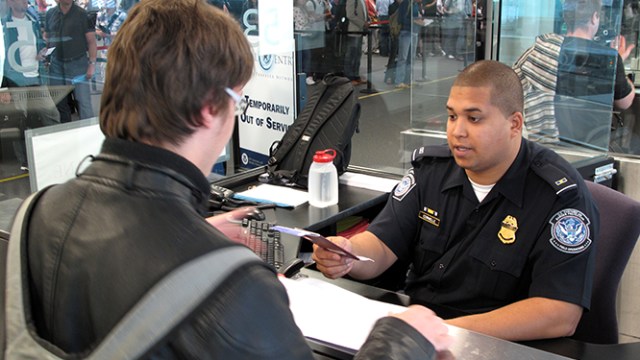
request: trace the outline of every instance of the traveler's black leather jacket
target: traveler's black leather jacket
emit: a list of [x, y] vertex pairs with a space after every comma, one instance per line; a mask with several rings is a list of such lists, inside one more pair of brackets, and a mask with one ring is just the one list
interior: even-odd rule
[[[28, 258], [32, 319], [38, 335], [74, 357], [81, 357], [91, 351], [151, 286], [176, 267], [204, 253], [232, 245], [224, 236], [205, 221], [209, 186], [204, 176], [194, 165], [176, 154], [154, 147], [117, 139], [107, 139], [99, 156], [75, 179], [49, 189], [38, 202], [32, 215], [28, 233]], [[311, 359], [312, 355], [290, 312], [286, 291], [266, 264], [256, 263], [242, 268], [229, 276], [189, 318], [146, 357], [157, 359]], [[378, 324], [358, 356], [369, 358], [427, 358], [433, 355], [433, 347], [411, 327], [396, 318], [383, 318]]]

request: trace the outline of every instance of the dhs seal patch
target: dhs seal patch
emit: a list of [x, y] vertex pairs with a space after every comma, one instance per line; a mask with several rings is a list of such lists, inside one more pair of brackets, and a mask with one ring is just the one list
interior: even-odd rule
[[589, 227], [590, 221], [587, 216], [580, 211], [575, 209], [563, 209], [555, 214], [550, 220], [551, 230], [551, 237], [550, 242], [555, 248], [564, 253], [575, 254], [581, 253], [589, 247], [592, 241], [589, 237], [590, 233]]
[[411, 190], [416, 185], [413, 170], [410, 170], [401, 180], [396, 186], [395, 191], [394, 189], [393, 197], [395, 200], [402, 201], [403, 199]]

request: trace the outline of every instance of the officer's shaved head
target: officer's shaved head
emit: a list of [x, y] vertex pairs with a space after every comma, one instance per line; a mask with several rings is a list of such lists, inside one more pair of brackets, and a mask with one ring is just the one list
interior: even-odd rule
[[454, 82], [453, 86], [480, 87], [487, 87], [491, 88], [491, 103], [502, 111], [506, 117], [516, 112], [523, 112], [524, 104], [524, 97], [521, 83], [518, 77], [511, 67], [499, 62], [490, 60], [482, 60], [474, 63], [466, 67], [458, 76]]

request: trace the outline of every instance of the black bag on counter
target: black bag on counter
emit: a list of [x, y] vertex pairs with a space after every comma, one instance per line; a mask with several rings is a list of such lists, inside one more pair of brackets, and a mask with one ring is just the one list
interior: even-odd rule
[[306, 188], [309, 169], [316, 151], [328, 149], [334, 149], [337, 155], [333, 162], [339, 174], [344, 173], [349, 163], [351, 154], [351, 138], [358, 129], [358, 122], [360, 115], [360, 105], [358, 101], [356, 90], [348, 78], [329, 74], [320, 82], [308, 89], [309, 96], [305, 105], [294, 122], [285, 133], [282, 139], [273, 143], [270, 148], [266, 174], [261, 177], [260, 181], [276, 184], [283, 184], [302, 187]]

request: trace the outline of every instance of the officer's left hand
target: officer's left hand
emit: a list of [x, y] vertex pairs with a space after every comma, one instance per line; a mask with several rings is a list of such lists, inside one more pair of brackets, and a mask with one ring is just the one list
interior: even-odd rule
[[[314, 245], [312, 258], [316, 263], [317, 269], [323, 273], [326, 277], [333, 279], [339, 278], [349, 273], [354, 265], [354, 260], [323, 248], [316, 245]], [[347, 251], [351, 252], [352, 250], [351, 242], [347, 239], [343, 237], [328, 237], [329, 240], [340, 246]]]

